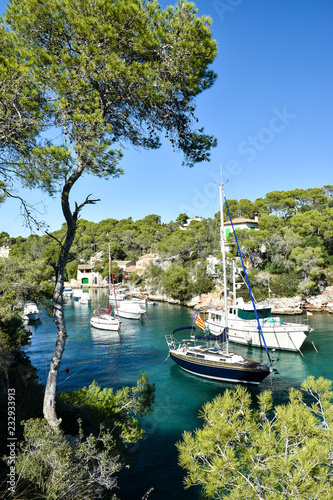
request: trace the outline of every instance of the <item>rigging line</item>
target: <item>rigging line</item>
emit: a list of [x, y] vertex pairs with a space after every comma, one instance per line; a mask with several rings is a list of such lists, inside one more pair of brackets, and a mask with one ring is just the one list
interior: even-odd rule
[[300, 348], [297, 348], [289, 332], [287, 332], [289, 338], [294, 347], [303, 357], [305, 359], [308, 361], [307, 359], [302, 352]]
[[248, 278], [243, 260], [238, 241], [230, 213], [227, 201], [225, 196], [224, 194], [224, 199], [231, 224], [237, 247], [241, 261], [243, 269], [251, 299], [257, 321], [259, 331], [263, 340], [266, 351], [270, 363], [272, 366], [272, 362], [266, 343], [261, 327], [257, 311], [252, 293], [252, 292]]

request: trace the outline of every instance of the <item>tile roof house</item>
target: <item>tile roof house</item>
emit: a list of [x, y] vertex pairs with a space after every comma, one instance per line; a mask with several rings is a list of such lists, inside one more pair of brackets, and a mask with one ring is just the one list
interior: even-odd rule
[[[233, 225], [235, 230], [240, 229], [259, 230], [258, 221], [258, 216], [256, 213], [254, 219], [240, 218], [236, 218], [232, 220]], [[226, 239], [231, 231], [231, 233], [233, 232], [231, 222], [227, 221], [228, 222], [224, 222], [224, 227], [225, 235]]]
[[90, 264], [82, 264], [78, 265], [77, 272], [77, 280], [80, 284], [85, 285], [95, 285], [100, 286], [104, 284], [104, 279], [99, 272], [95, 271], [94, 270], [94, 263]]

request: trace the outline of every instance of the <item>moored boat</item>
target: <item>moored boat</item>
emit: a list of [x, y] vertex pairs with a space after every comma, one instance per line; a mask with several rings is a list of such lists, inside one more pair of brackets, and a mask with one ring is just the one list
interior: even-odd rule
[[[181, 327], [174, 330], [171, 335], [166, 335], [166, 340], [168, 345], [170, 358], [174, 361], [185, 371], [198, 376], [206, 378], [225, 382], [242, 383], [258, 385], [261, 382], [273, 371], [272, 367], [231, 352], [221, 344], [214, 338], [210, 335], [195, 335], [196, 327]], [[189, 338], [178, 341], [174, 336], [175, 332], [190, 329], [192, 334]]]
[[40, 319], [40, 312], [35, 302], [31, 301], [27, 301], [24, 303], [23, 312], [23, 319], [27, 321], [36, 321]]
[[107, 309], [103, 308], [95, 309], [93, 315], [90, 319], [90, 324], [95, 328], [103, 330], [115, 331], [119, 330], [121, 325], [121, 321], [113, 316], [111, 313], [111, 306]]
[[146, 310], [141, 307], [138, 303], [130, 301], [122, 301], [115, 309], [115, 314], [123, 318], [129, 319], [142, 320], [146, 312]]
[[73, 289], [69, 286], [66, 286], [65, 288], [64, 286], [64, 290], [63, 295], [66, 297], [72, 297], [73, 293]]
[[109, 302], [113, 304], [120, 302], [121, 302], [128, 299], [128, 297], [125, 293], [119, 292], [120, 293], [111, 292], [109, 296]]
[[74, 289], [73, 294], [73, 300], [77, 302], [79, 301], [82, 295], [83, 291], [82, 289]]
[[83, 292], [80, 298], [79, 299], [79, 303], [82, 304], [89, 304], [91, 301], [91, 299], [88, 292]]
[[[271, 317], [271, 308], [257, 305], [256, 308], [261, 328], [265, 338], [267, 347], [280, 350], [295, 351], [299, 351], [307, 336], [313, 330], [308, 324], [299, 320], [294, 322], [286, 321], [281, 317]], [[264, 347], [262, 337], [258, 329], [258, 325], [254, 308], [249, 305], [244, 305], [243, 301], [238, 299], [235, 305], [228, 306], [228, 318], [229, 338], [230, 342], [258, 347]], [[206, 323], [212, 333], [219, 334], [225, 327], [226, 323], [224, 309], [212, 308], [207, 310], [208, 316]]]

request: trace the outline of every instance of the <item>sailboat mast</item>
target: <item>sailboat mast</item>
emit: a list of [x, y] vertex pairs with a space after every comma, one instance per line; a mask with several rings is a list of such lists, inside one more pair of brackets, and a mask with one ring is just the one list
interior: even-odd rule
[[233, 306], [237, 305], [236, 304], [236, 268], [235, 261], [233, 261]]
[[115, 303], [117, 314], [118, 316], [118, 310], [116, 294], [114, 280], [112, 269], [112, 261], [110, 255], [110, 243], [109, 245], [109, 295], [110, 293], [110, 285], [111, 287], [110, 272], [112, 276], [112, 278], [113, 290], [115, 299]]
[[109, 262], [109, 297], [111, 293], [111, 270], [110, 265], [111, 261], [110, 254], [110, 242], [108, 245]]
[[[225, 232], [224, 227], [223, 204], [223, 187], [222, 182], [219, 187], [220, 207], [220, 217], [221, 221], [220, 226], [220, 240], [222, 257], [223, 269], [223, 278], [224, 300], [225, 322], [226, 333], [228, 336], [228, 314], [227, 291], [227, 285], [226, 268], [225, 245]], [[228, 341], [227, 344], [228, 346]]]

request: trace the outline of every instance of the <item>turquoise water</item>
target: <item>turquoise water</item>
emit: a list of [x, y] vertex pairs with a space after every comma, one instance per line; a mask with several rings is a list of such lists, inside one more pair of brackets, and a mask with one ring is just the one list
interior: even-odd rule
[[[119, 479], [119, 491], [115, 493], [123, 500], [139, 500], [150, 488], [154, 488], [148, 500], [165, 500], [171, 498], [175, 500], [199, 499], [199, 491], [193, 488], [185, 491], [182, 484], [183, 471], [177, 464], [177, 451], [174, 444], [180, 440], [184, 430], [190, 431], [202, 424], [197, 414], [203, 404], [232, 384], [209, 381], [185, 373], [169, 359], [165, 362], [168, 355], [164, 334], [171, 333], [174, 328], [191, 324], [194, 312], [188, 308], [160, 303], [156, 306], [147, 306], [147, 319], [141, 323], [137, 321], [123, 320], [121, 333], [103, 332], [90, 327], [89, 320], [91, 313], [98, 305], [107, 306], [107, 298], [104, 290], [90, 290], [92, 301], [90, 305], [81, 305], [72, 301], [65, 305], [65, 309], [68, 337], [60, 371], [58, 389], [62, 390], [90, 384], [94, 380], [103, 387], [110, 386], [116, 389], [125, 385], [135, 385], [140, 372], [147, 371], [148, 377], [156, 386], [154, 412], [143, 420], [143, 427], [146, 432], [145, 439], [132, 449], [136, 461]], [[280, 373], [269, 377], [258, 387], [248, 387], [254, 398], [260, 391], [272, 389], [276, 405], [287, 400], [289, 386], [298, 386], [308, 375], [323, 376], [333, 380], [333, 315], [321, 313], [310, 317], [310, 323], [316, 330], [309, 335], [302, 349], [303, 355], [296, 353], [271, 353], [272, 359], [280, 358], [276, 366]], [[45, 383], [49, 364], [55, 343], [56, 331], [53, 320], [42, 312], [42, 323], [36, 326], [26, 351], [34, 365], [38, 368], [41, 380]], [[232, 349], [243, 355], [267, 362], [265, 350], [232, 345]], [[318, 353], [314, 349], [312, 342], [316, 346]]]

